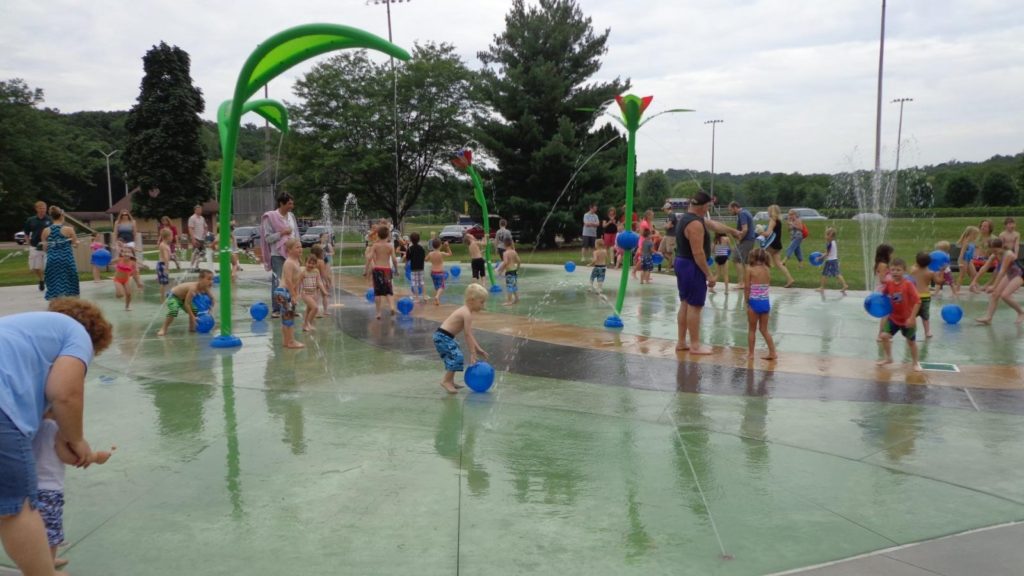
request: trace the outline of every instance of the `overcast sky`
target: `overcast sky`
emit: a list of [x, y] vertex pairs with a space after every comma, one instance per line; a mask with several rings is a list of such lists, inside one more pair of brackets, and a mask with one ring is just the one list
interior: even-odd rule
[[[696, 108], [696, 113], [662, 116], [641, 129], [638, 139], [638, 169], [667, 168], [711, 169], [711, 128], [703, 122], [717, 118], [715, 171], [833, 172], [873, 166], [876, 92], [881, 1], [860, 0], [578, 0], [596, 30], [612, 29], [599, 78], [630, 78], [636, 95], [655, 95], [649, 114], [672, 107]], [[46, 105], [67, 112], [83, 110], [125, 110], [134, 104], [142, 77], [142, 55], [160, 40], [181, 47], [192, 56], [192, 77], [206, 97], [206, 117], [212, 120], [218, 103], [229, 97], [241, 64], [258, 42], [290, 26], [313, 22], [345, 23], [387, 37], [386, 7], [358, 0], [218, 1], [13, 0], [6, 2], [0, 22], [0, 79], [19, 77], [45, 91]], [[890, 0], [887, 7], [882, 166], [890, 169], [894, 163], [899, 106], [889, 101], [903, 96], [915, 99], [905, 106], [901, 166], [983, 160], [995, 154], [1016, 154], [1024, 148], [1024, 3], [1018, 0]], [[416, 39], [452, 42], [470, 68], [481, 66], [475, 55], [503, 30], [508, 0], [416, 0], [391, 6], [394, 42], [409, 49]], [[271, 97], [294, 101], [292, 83], [311, 66], [306, 62], [270, 84]]]

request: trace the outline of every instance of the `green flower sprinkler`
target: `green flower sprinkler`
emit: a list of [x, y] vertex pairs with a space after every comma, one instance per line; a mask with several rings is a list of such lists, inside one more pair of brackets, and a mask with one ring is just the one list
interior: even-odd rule
[[459, 150], [452, 154], [450, 161], [457, 169], [467, 172], [471, 178], [474, 188], [474, 196], [481, 209], [483, 222], [485, 244], [484, 245], [484, 255], [489, 281], [491, 285], [490, 292], [499, 294], [503, 289], [494, 281], [494, 273], [490, 255], [490, 245], [489, 214], [483, 188], [482, 180], [472, 164], [472, 150], [467, 148]]

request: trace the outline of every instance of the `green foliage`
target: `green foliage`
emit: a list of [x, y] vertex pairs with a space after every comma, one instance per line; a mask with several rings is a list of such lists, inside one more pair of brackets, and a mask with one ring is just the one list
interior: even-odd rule
[[[480, 95], [490, 112], [476, 116], [477, 138], [497, 163], [499, 171], [493, 175], [501, 213], [521, 216], [523, 238], [536, 239], [541, 246], [552, 246], [556, 232], [570, 239], [579, 233], [579, 215], [586, 211], [586, 204], [594, 200], [603, 205], [621, 203], [624, 189], [625, 141], [609, 126], [590, 132], [596, 113], [609, 99], [628, 90], [629, 81], [591, 82], [592, 78], [599, 70], [610, 31], [595, 35], [589, 18], [584, 17], [575, 0], [540, 0], [539, 5], [527, 7], [524, 0], [514, 0], [505, 20], [505, 30], [495, 37], [487, 51], [477, 53], [484, 65]], [[562, 198], [542, 231], [541, 225], [558, 197]], [[586, 159], [607, 144], [607, 148]]]
[[[263, 170], [263, 164], [243, 158], [235, 160], [233, 172], [233, 180], [235, 189], [239, 188], [255, 179]], [[206, 160], [207, 170], [209, 174], [214, 175], [219, 179], [223, 168], [223, 159], [219, 158], [214, 160]]]
[[[469, 119], [477, 107], [472, 98], [473, 76], [451, 45], [429, 43], [415, 46], [412, 60], [403, 64], [396, 62], [398, 107], [400, 188], [396, 190], [395, 171], [395, 131], [393, 79], [391, 65], [373, 63], [364, 51], [345, 51], [316, 66], [296, 83], [296, 93], [304, 102], [292, 110], [294, 134], [286, 138], [286, 166], [294, 176], [288, 183], [302, 211], [318, 210], [319, 197], [327, 191], [334, 205], [340, 206], [349, 192], [355, 194], [363, 210], [384, 210], [399, 224], [408, 210], [416, 204], [431, 178], [448, 172], [448, 156], [469, 139]], [[464, 180], [460, 184], [472, 195], [472, 186]]]
[[983, 204], [991, 206], [999, 206], [1012, 205], [1017, 203], [1019, 199], [1019, 193], [1011, 177], [1008, 173], [1000, 171], [993, 171], [988, 173], [983, 182], [981, 190], [981, 200]]
[[962, 207], [973, 203], [978, 195], [978, 187], [970, 177], [965, 174], [959, 174], [951, 179], [946, 186], [945, 197], [947, 203], [953, 207]]
[[[201, 91], [192, 84], [189, 55], [185, 51], [162, 42], [146, 53], [143, 59], [145, 73], [136, 105], [130, 110], [126, 123], [128, 134], [124, 160], [131, 186], [140, 188], [141, 192], [133, 197], [133, 210], [142, 217], [179, 216], [188, 214], [193, 206], [211, 198], [212, 187], [205, 160], [206, 155], [201, 138], [202, 121], [199, 116], [205, 109]], [[160, 194], [155, 197], [150, 194], [157, 188]]]
[[652, 208], [659, 209], [664, 203], [666, 199], [672, 196], [671, 191], [671, 186], [667, 177], [663, 170], [651, 170], [640, 175], [637, 181], [637, 194], [635, 200], [635, 204], [637, 211], [641, 212], [648, 208]]

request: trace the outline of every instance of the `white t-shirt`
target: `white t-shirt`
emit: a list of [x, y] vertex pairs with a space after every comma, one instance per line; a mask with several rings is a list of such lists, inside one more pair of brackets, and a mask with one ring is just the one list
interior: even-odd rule
[[65, 465], [59, 458], [55, 448], [58, 425], [53, 419], [43, 419], [33, 440], [33, 449], [36, 465], [38, 489], [60, 491], [64, 491]]
[[[582, 232], [582, 236], [592, 237], [596, 237], [598, 228], [600, 221], [598, 215], [594, 213], [588, 212], [584, 215], [583, 220], [584, 226]], [[587, 226], [587, 224], [591, 224], [591, 226]]]
[[205, 240], [208, 230], [205, 218], [200, 215], [193, 214], [189, 219], [188, 222], [189, 233], [193, 240]]
[[835, 240], [831, 240], [828, 245], [828, 249], [826, 257], [826, 261], [838, 260], [838, 255], [837, 244]]

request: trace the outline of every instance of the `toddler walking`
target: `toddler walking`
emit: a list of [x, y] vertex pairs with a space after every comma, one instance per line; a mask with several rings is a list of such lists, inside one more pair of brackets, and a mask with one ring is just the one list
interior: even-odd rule
[[602, 238], [596, 238], [595, 243], [594, 259], [592, 263], [593, 269], [590, 276], [590, 287], [593, 292], [603, 297], [603, 284], [606, 278], [607, 262], [607, 252]]
[[507, 241], [502, 263], [499, 265], [499, 269], [504, 272], [505, 278], [507, 296], [506, 301], [503, 305], [508, 306], [519, 303], [518, 284], [518, 272], [521, 262], [517, 252], [513, 246], [511, 241]]
[[906, 264], [902, 259], [896, 258], [891, 261], [889, 269], [892, 278], [882, 287], [881, 292], [890, 298], [892, 306], [892, 311], [886, 320], [881, 339], [883, 344], [884, 358], [876, 363], [879, 367], [893, 363], [892, 350], [892, 338], [897, 333], [901, 333], [904, 337], [911, 353], [913, 370], [919, 373], [922, 369], [919, 363], [918, 349], [916, 343], [916, 318], [921, 304], [916, 286], [912, 283], [905, 280]]
[[[714, 252], [714, 261], [716, 265], [716, 282], [723, 282], [725, 292], [728, 293], [729, 285], [729, 278], [728, 263], [731, 252], [729, 238], [724, 234], [717, 233], [715, 237]], [[716, 290], [712, 287], [708, 291], [715, 292]]]
[[819, 288], [816, 290], [819, 292], [824, 292], [827, 278], [835, 278], [842, 284], [841, 293], [846, 294], [848, 286], [840, 271], [837, 242], [836, 241], [836, 231], [834, 227], [828, 227], [825, 232], [826, 244], [826, 255]]
[[773, 338], [768, 329], [769, 313], [771, 308], [769, 295], [770, 277], [770, 257], [764, 249], [754, 247], [749, 254], [745, 269], [744, 290], [747, 303], [748, 329], [748, 359], [753, 359], [756, 334], [759, 330], [766, 343], [769, 352], [761, 358], [767, 360], [777, 360], [777, 354]]
[[327, 291], [323, 283], [319, 266], [322, 261], [315, 255], [311, 253], [306, 259], [305, 268], [300, 273], [301, 297], [306, 307], [302, 331], [316, 331], [315, 323], [319, 307], [319, 301], [322, 295], [326, 299]]

